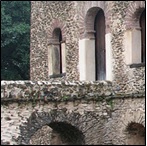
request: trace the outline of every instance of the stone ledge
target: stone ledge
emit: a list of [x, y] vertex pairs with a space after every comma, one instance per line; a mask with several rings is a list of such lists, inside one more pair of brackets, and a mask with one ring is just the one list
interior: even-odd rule
[[71, 101], [83, 99], [86, 100], [99, 100], [107, 98], [121, 98], [134, 97], [136, 98], [145, 96], [145, 93], [132, 93], [128, 94], [124, 93], [120, 93], [118, 94], [116, 90], [115, 92], [111, 81], [92, 81], [94, 82], [88, 81], [72, 81], [74, 82], [66, 81], [58, 81], [60, 82], [55, 81], [49, 82], [51, 81], [1, 81], [1, 101], [28, 101], [32, 100], [34, 101], [38, 100], [51, 101]]
[[57, 100], [61, 98], [62, 97], [65, 99], [69, 98], [67, 97], [76, 98], [81, 98], [83, 97], [90, 98], [94, 96], [108, 96], [113, 94], [112, 85], [112, 83], [108, 81], [90, 82], [83, 82], [77, 81], [73, 82], [65, 81], [51, 81], [53, 82], [47, 81], [1, 81], [1, 99], [6, 98], [23, 99], [21, 98], [32, 99], [43, 99], [47, 98], [55, 100], [57, 99]]
[[1, 100], [1, 104], [5, 103], [14, 102], [37, 102], [42, 101], [47, 103], [50, 102], [65, 102], [83, 100], [90, 101], [100, 101], [102, 102], [106, 100], [113, 100], [122, 99], [126, 99], [133, 98], [131, 99], [138, 98], [145, 98], [145, 94], [133, 94], [127, 95], [128, 94], [124, 95], [120, 95], [104, 96], [100, 96], [98, 97], [94, 96], [90, 98], [82, 98], [84, 97], [78, 98], [70, 98], [72, 97], [66, 98], [61, 97], [59, 98], [37, 98], [39, 99], [35, 98], [17, 98], [19, 99], [15, 98], [2, 98]]

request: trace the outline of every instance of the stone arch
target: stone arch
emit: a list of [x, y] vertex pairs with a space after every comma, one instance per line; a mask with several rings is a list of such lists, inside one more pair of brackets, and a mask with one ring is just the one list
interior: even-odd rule
[[124, 23], [126, 27], [126, 29], [134, 29], [132, 28], [140, 29], [139, 19], [141, 14], [145, 8], [145, 1], [135, 1], [131, 3], [130, 4], [128, 8], [127, 7], [126, 15], [124, 19]]
[[136, 110], [138, 111], [132, 110], [128, 110], [124, 113], [126, 114], [121, 117], [126, 120], [122, 122], [125, 124], [123, 125], [129, 125], [127, 124], [132, 122], [132, 121], [143, 125], [145, 128], [145, 115], [143, 111], [141, 110]]
[[140, 109], [141, 110], [134, 110], [128, 109], [130, 110], [126, 110], [125, 113], [126, 114], [122, 114], [120, 120], [121, 124], [120, 122], [120, 126], [122, 127], [122, 135], [123, 135], [125, 139], [125, 143], [127, 144], [127, 141], [130, 136], [132, 136], [131, 140], [133, 138], [134, 138], [133, 136], [129, 134], [129, 131], [128, 131], [131, 125], [131, 124], [136, 123], [143, 126], [140, 127], [145, 127], [145, 117], [144, 110]]
[[[75, 112], [70, 113], [70, 119], [67, 117], [69, 116], [67, 112], [63, 110], [52, 110], [49, 112], [40, 112], [34, 111], [28, 119], [24, 124], [20, 126], [20, 135], [17, 140], [17, 141], [21, 142], [18, 144], [25, 144], [25, 145], [30, 143], [30, 138], [37, 132], [39, 132], [42, 127], [46, 127], [48, 126], [52, 128], [55, 132], [61, 133], [62, 130], [60, 130], [58, 125], [60, 125], [62, 124], [64, 128], [72, 128], [71, 132], [72, 131], [76, 131], [74, 132], [79, 134], [78, 135], [82, 134], [81, 135], [82, 140], [81, 143], [84, 143], [84, 135], [82, 133], [82, 129], [80, 127], [79, 123], [76, 123], [80, 121], [76, 121], [72, 119], [72, 118], [76, 117], [75, 116], [80, 118], [80, 115], [77, 113], [73, 113]], [[48, 130], [46, 129], [48, 131], [52, 131], [48, 128]], [[78, 143], [80, 140], [76, 142]], [[69, 138], [68, 141], [69, 143]], [[65, 140], [65, 137], [64, 138]], [[74, 142], [74, 139], [73, 140]]]
[[40, 128], [42, 129], [37, 130], [30, 139], [29, 144], [36, 145], [42, 144], [45, 145], [68, 145], [83, 145], [84, 143], [84, 136], [82, 132], [78, 129], [70, 124], [66, 122], [52, 122], [42, 127]]
[[107, 33], [110, 32], [110, 27], [109, 25], [111, 12], [110, 9], [111, 2], [110, 4], [106, 4], [110, 2], [100, 1], [86, 1], [84, 5], [83, 4], [83, 8], [79, 11], [79, 26], [80, 38], [87, 38], [92, 37], [93, 39], [93, 33], [95, 32], [94, 29], [94, 20], [97, 13], [101, 8], [104, 11], [106, 24], [106, 31]]
[[48, 29], [49, 43], [50, 44], [52, 44], [52, 40], [56, 37], [54, 36], [57, 35], [57, 31], [56, 33], [57, 29], [61, 29], [62, 35], [62, 41], [65, 41], [66, 39], [66, 30], [65, 23], [64, 23], [60, 20], [59, 19], [55, 19], [51, 24], [49, 29]]
[[142, 124], [138, 123], [131, 121], [133, 122], [128, 123], [127, 127], [126, 128], [127, 137], [126, 144], [131, 145], [145, 145], [145, 128]]
[[95, 38], [94, 35], [95, 31], [94, 30], [94, 23], [96, 15], [101, 8], [97, 7], [93, 7], [91, 8], [87, 11], [87, 13], [85, 19], [85, 29], [84, 36], [87, 38]]
[[[53, 109], [48, 111], [50, 112], [41, 111], [43, 112], [35, 111], [33, 112], [30, 117], [28, 117], [27, 121], [20, 125], [19, 130], [20, 128], [20, 134], [18, 138], [16, 140], [18, 144], [28, 145], [32, 137], [36, 137], [35, 135], [36, 133], [40, 133], [40, 131], [42, 128], [49, 132], [50, 132], [50, 128], [47, 126], [49, 126], [54, 129], [54, 132], [56, 132], [55, 130], [57, 126], [55, 126], [59, 123], [64, 125], [64, 127], [69, 127], [71, 128], [79, 135], [81, 140], [77, 139], [77, 141], [75, 142], [73, 138], [73, 142], [77, 143], [86, 144], [91, 145], [102, 144], [104, 140], [103, 138], [104, 130], [103, 132], [104, 126], [104, 125], [106, 121], [104, 117], [99, 116], [99, 113], [98, 113], [94, 111], [88, 111], [80, 112], [70, 111], [65, 108], [61, 109]], [[60, 131], [59, 133], [57, 129], [57, 134], [58, 134], [62, 133]], [[47, 140], [46, 143], [48, 140], [47, 138]]]

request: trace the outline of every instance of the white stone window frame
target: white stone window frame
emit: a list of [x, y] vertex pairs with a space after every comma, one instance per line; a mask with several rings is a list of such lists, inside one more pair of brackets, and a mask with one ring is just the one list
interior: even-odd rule
[[145, 66], [145, 63], [142, 63], [141, 58], [141, 52], [142, 54], [141, 47], [141, 30], [139, 20], [140, 22], [140, 17], [143, 11], [144, 9], [145, 11], [145, 3], [142, 1], [136, 1], [132, 3], [131, 3], [126, 12], [126, 15], [124, 20], [124, 24], [126, 28], [126, 30], [124, 32], [124, 40], [123, 40], [125, 52], [125, 61], [126, 65], [130, 66], [131, 68], [134, 67], [140, 67]]
[[[48, 66], [49, 76], [52, 77], [61, 77], [65, 75], [66, 73], [66, 52], [65, 43], [64, 41], [60, 42], [55, 41], [57, 40], [51, 39], [49, 40], [52, 40], [52, 43], [49, 44], [48, 51]], [[53, 59], [54, 61], [53, 56], [54, 58], [53, 53], [54, 53], [53, 51], [54, 47], [57, 47], [58, 48], [61, 42], [61, 56], [58, 57], [62, 57], [61, 60], [62, 60], [62, 64], [60, 62], [60, 65], [62, 65], [61, 69], [62, 67], [62, 71], [57, 73], [54, 73], [54, 64]], [[59, 59], [60, 61], [60, 58]]]
[[[66, 40], [65, 36], [66, 32], [65, 29], [65, 25], [61, 20], [57, 19], [55, 19], [50, 25], [48, 32], [49, 32], [48, 45], [48, 50], [47, 55], [48, 53], [48, 72], [49, 78], [55, 78], [62, 77], [66, 75], [66, 42], [65, 44]], [[57, 46], [58, 48], [61, 43], [61, 55], [62, 59], [61, 57], [62, 63], [62, 69], [61, 73], [54, 74], [53, 71], [53, 67], [54, 69], [52, 59], [52, 51], [53, 47]], [[55, 29], [60, 29], [61, 31], [62, 36], [62, 40], [60, 43], [55, 33], [54, 32]]]
[[84, 30], [80, 38], [79, 43], [79, 71], [80, 75], [79, 80], [84, 81], [96, 81], [96, 76], [95, 57], [95, 39], [94, 32], [95, 34], [94, 27], [94, 23], [95, 17], [97, 13], [101, 8], [104, 12], [105, 18], [106, 31], [105, 38], [106, 62], [106, 80], [112, 81], [113, 80], [113, 76], [112, 72], [113, 68], [112, 63], [112, 48], [111, 44], [112, 36], [109, 28], [110, 20], [107, 19], [110, 14], [108, 11], [106, 11], [104, 10], [106, 9], [106, 10], [108, 9], [107, 8], [104, 9], [104, 4], [102, 4], [102, 7], [92, 7], [88, 9], [87, 8], [87, 12], [83, 18], [84, 18], [83, 21], [84, 22], [81, 26], [83, 25], [86, 28], [82, 29]]

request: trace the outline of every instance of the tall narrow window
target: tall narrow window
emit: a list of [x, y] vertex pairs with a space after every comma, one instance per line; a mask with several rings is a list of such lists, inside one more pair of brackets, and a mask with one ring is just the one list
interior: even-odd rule
[[95, 18], [95, 25], [94, 27], [96, 32], [95, 35], [95, 53], [96, 57], [95, 55], [96, 61], [96, 80], [105, 80], [106, 76], [106, 67], [105, 63], [106, 65], [105, 60], [105, 18], [103, 10], [99, 10]]
[[144, 62], [145, 62], [145, 53], [146, 55], [145, 50], [145, 10], [144, 10], [141, 15], [140, 17], [140, 21], [141, 33], [141, 61]]
[[52, 37], [50, 41], [48, 52], [48, 61], [49, 77], [51, 78], [62, 77], [66, 75], [66, 52], [65, 37], [63, 41], [62, 32], [60, 28], [55, 28], [53, 31]]
[[60, 77], [64, 74], [63, 73], [65, 74], [66, 69], [64, 68], [66, 68], [65, 63], [65, 42], [62, 42], [62, 33], [60, 28], [55, 28], [53, 32], [53, 36], [51, 44], [49, 48], [49, 73], [50, 77]]

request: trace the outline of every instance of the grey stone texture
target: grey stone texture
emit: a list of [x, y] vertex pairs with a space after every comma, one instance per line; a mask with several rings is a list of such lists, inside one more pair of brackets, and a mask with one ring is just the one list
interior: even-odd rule
[[[137, 28], [139, 23], [135, 21], [145, 7], [145, 1], [31, 1], [31, 33], [30, 56], [30, 73], [31, 79], [28, 81], [1, 81], [1, 144], [4, 145], [49, 145], [53, 144], [68, 145], [77, 144], [84, 145], [127, 145], [128, 141], [134, 144], [141, 144], [145, 142], [144, 131], [141, 135], [140, 142], [137, 138], [138, 135], [128, 136], [129, 133], [126, 129], [131, 122], [140, 123], [145, 130], [145, 66], [135, 67], [131, 67], [125, 63], [124, 56], [124, 52], [123, 39], [125, 30], [129, 28]], [[104, 10], [106, 22], [106, 33], [111, 33], [112, 37], [112, 68], [114, 79], [112, 82], [108, 81], [79, 81], [79, 40], [83, 38], [88, 38], [93, 39], [93, 34], [94, 28], [92, 24], [99, 8]], [[53, 32], [55, 28], [60, 28], [62, 32], [62, 38], [66, 46], [66, 76], [55, 78], [50, 78], [48, 72], [48, 47], [52, 45], [53, 37]]]

